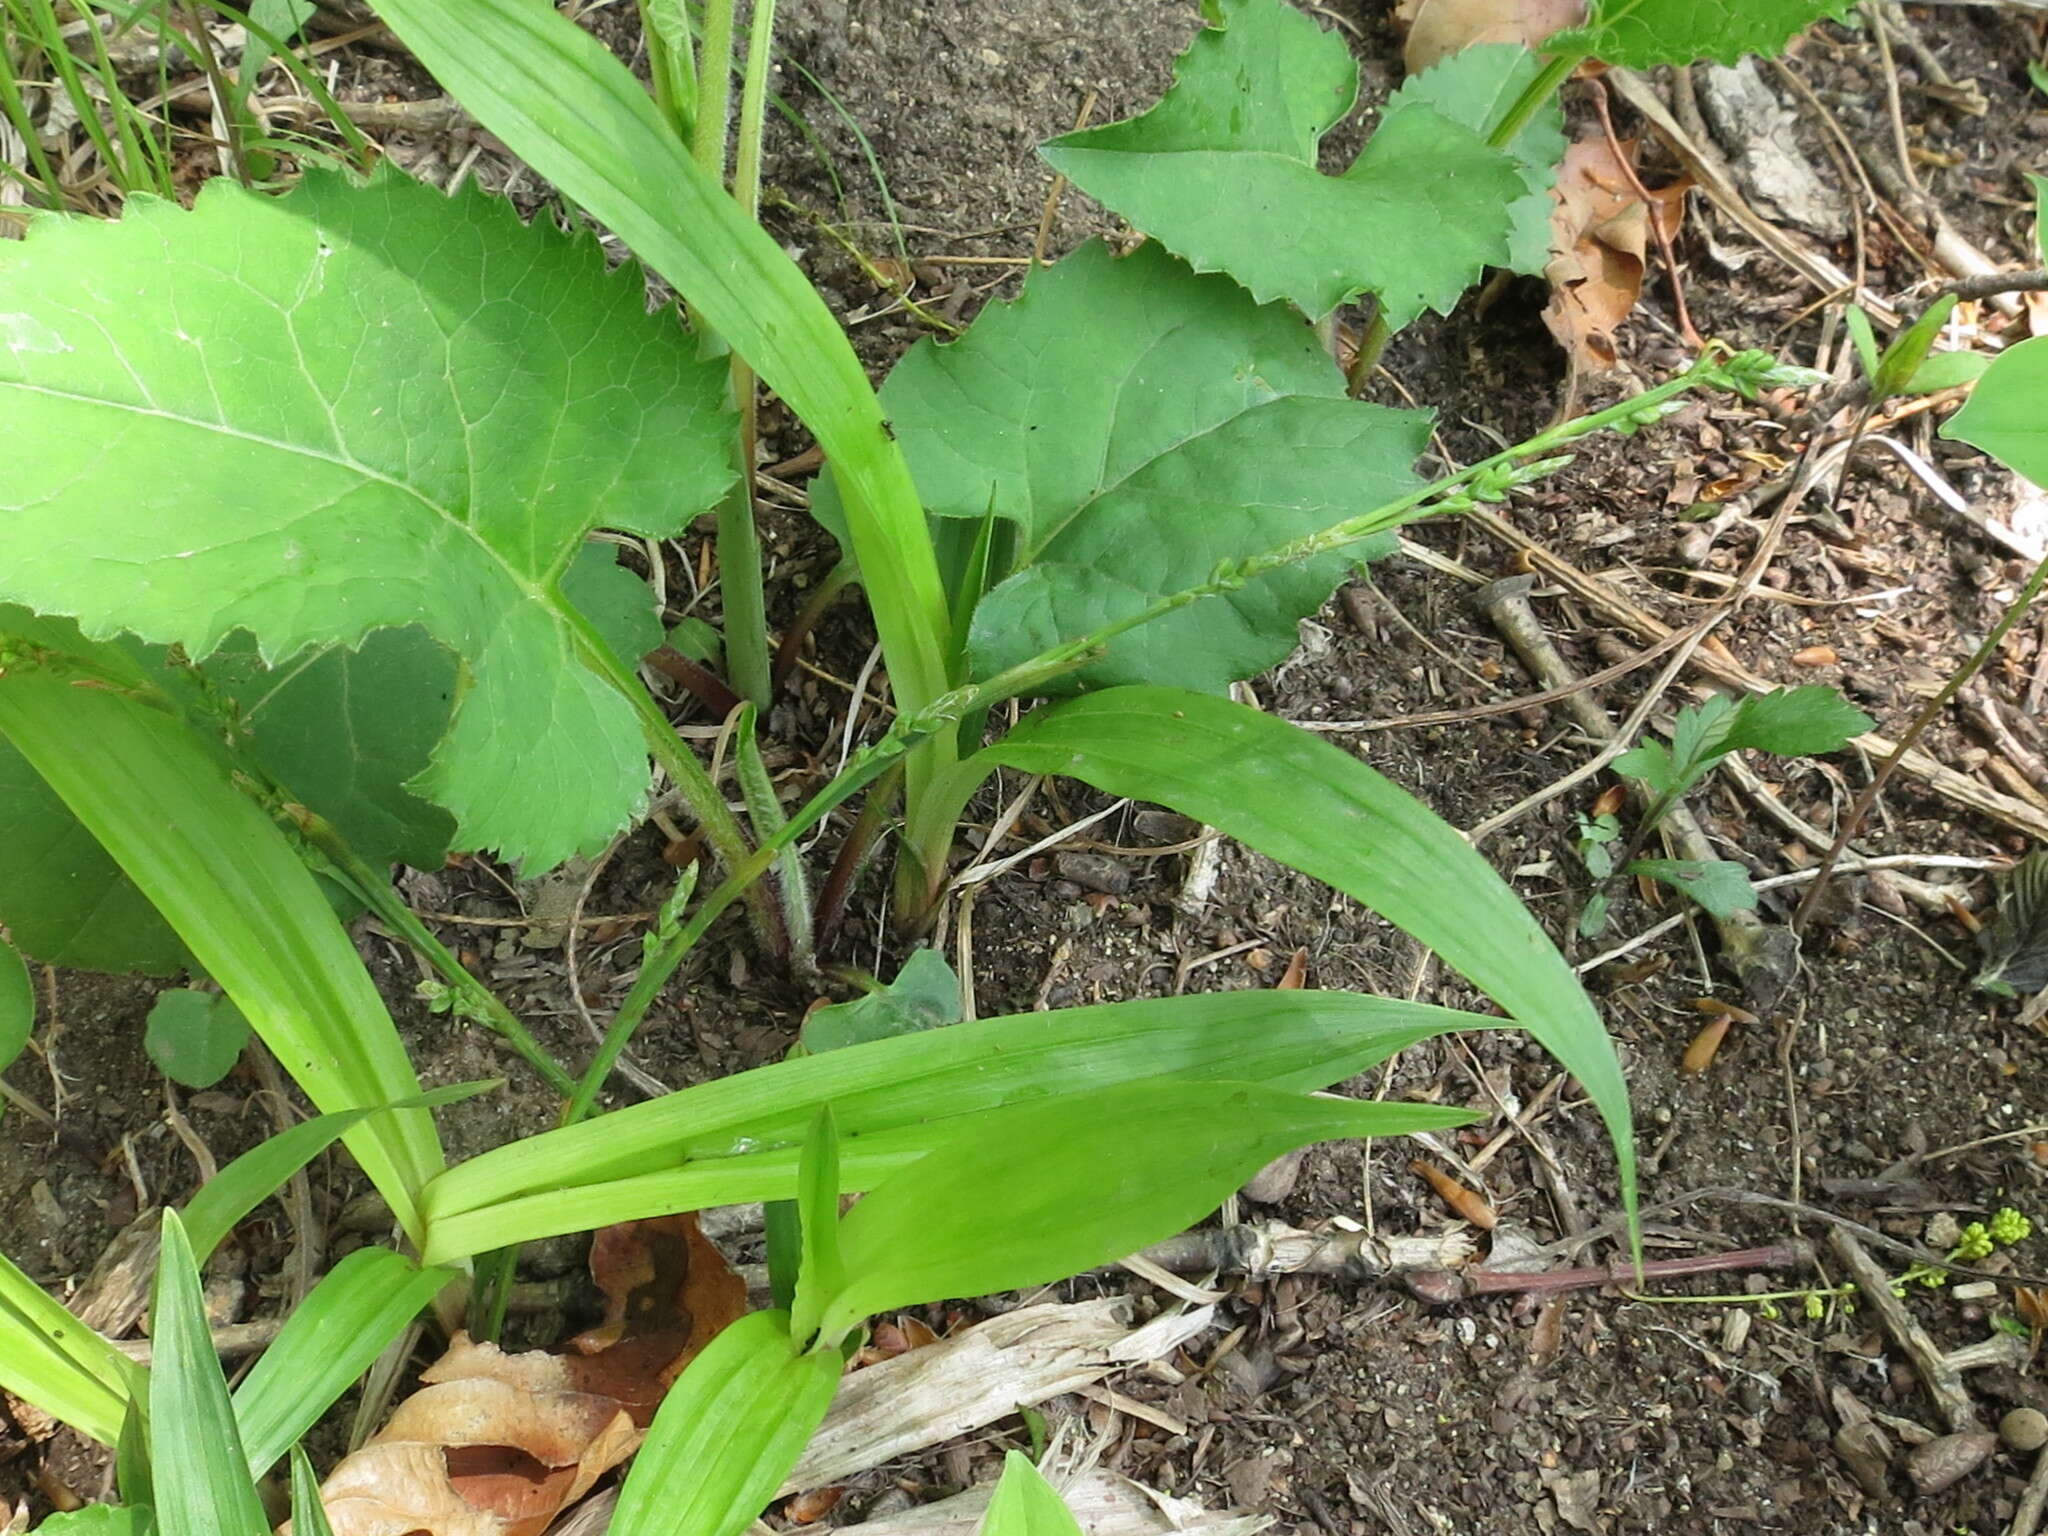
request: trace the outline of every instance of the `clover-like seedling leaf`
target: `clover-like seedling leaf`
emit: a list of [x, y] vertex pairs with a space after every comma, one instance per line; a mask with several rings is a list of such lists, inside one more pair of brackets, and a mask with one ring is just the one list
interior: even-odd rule
[[318, 173], [282, 199], [213, 183], [190, 211], [136, 198], [120, 223], [39, 221], [26, 243], [0, 248], [0, 410], [35, 453], [16, 456], [0, 489], [0, 597], [74, 617], [94, 637], [125, 630], [204, 659], [241, 628], [272, 663], [391, 627], [418, 625], [452, 650], [462, 667], [451, 725], [416, 787], [455, 815], [459, 841], [542, 867], [601, 843], [629, 817], [648, 780], [645, 748], [630, 703], [585, 664], [591, 630], [562, 592], [594, 526], [661, 536], [712, 504], [730, 478], [723, 367], [703, 360], [670, 315], [649, 315], [637, 270], [607, 276], [596, 241], [521, 222], [510, 205], [468, 189], [452, 198], [386, 170], [364, 188]]
[[1846, 16], [1854, 0], [1593, 0], [1585, 25], [1553, 34], [1540, 46], [1545, 53], [1595, 57], [1611, 65], [1636, 69], [1709, 60], [1732, 66], [1748, 54], [1774, 55], [1783, 51], [1790, 39], [1818, 20]]
[[959, 979], [940, 951], [924, 947], [911, 953], [893, 983], [850, 1002], [816, 1009], [805, 1018], [801, 1028], [801, 1044], [812, 1054], [956, 1023], [963, 1017]]
[[1683, 893], [1715, 917], [1726, 917], [1738, 910], [1753, 910], [1758, 904], [1758, 895], [1742, 864], [1724, 860], [1643, 859], [1634, 861], [1627, 867], [1630, 873], [1645, 875]]
[[1204, 272], [1226, 272], [1264, 302], [1283, 297], [1317, 318], [1359, 292], [1375, 293], [1388, 324], [1399, 329], [1429, 307], [1446, 311], [1487, 265], [1509, 261], [1509, 207], [1529, 192], [1516, 160], [1419, 94], [1391, 104], [1365, 149], [1342, 175], [1323, 175], [1316, 164], [1319, 139], [1351, 108], [1358, 72], [1344, 43], [1282, 0], [1208, 0], [1206, 26], [1176, 63], [1174, 86], [1142, 116], [1056, 138], [1040, 149], [1049, 163], [1078, 186]]
[[[1388, 115], [1419, 102], [1484, 138], [1541, 71], [1541, 63], [1531, 49], [1515, 44], [1481, 44], [1461, 49], [1405, 82], [1388, 103]], [[1509, 205], [1508, 255], [1504, 265], [1515, 272], [1541, 274], [1549, 260], [1553, 201], [1550, 195], [1565, 148], [1562, 111], [1553, 96], [1544, 102], [1504, 150], [1514, 160], [1527, 192]]]
[[[1299, 316], [1280, 305], [1259, 306], [1227, 278], [1197, 275], [1154, 244], [1118, 261], [1098, 242], [1033, 275], [1022, 299], [986, 308], [962, 341], [919, 344], [893, 372], [882, 397], [928, 510], [942, 518], [1004, 521], [1011, 557], [975, 613], [967, 650], [973, 674], [987, 676], [1207, 581], [1220, 562], [1252, 555], [1383, 506], [1420, 486], [1409, 467], [1427, 439], [1428, 416], [1348, 401], [1340, 372]], [[1231, 593], [1206, 597], [1113, 639], [1102, 657], [1062, 681], [1064, 687], [1156, 680], [1217, 691], [1282, 660], [1297, 644], [1297, 620], [1320, 607], [1350, 564], [1388, 547], [1390, 538], [1266, 573]]]
[[224, 995], [176, 988], [159, 993], [147, 1017], [144, 1040], [145, 1051], [164, 1074], [184, 1086], [201, 1089], [214, 1085], [233, 1068], [247, 1042], [251, 1027], [234, 1003]]

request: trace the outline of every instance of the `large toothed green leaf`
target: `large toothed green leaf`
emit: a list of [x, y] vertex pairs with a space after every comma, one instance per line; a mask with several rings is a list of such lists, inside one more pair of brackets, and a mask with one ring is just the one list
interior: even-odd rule
[[1482, 135], [1419, 99], [1390, 105], [1362, 154], [1342, 175], [1323, 175], [1316, 164], [1319, 138], [1350, 109], [1358, 73], [1343, 41], [1282, 0], [1211, 0], [1204, 8], [1209, 23], [1175, 65], [1175, 86], [1141, 117], [1056, 138], [1040, 150], [1049, 162], [1082, 189], [1204, 271], [1226, 271], [1262, 301], [1284, 297], [1318, 318], [1360, 291], [1378, 295], [1386, 319], [1398, 329], [1429, 307], [1446, 311], [1486, 265], [1508, 262], [1508, 207], [1526, 192], [1514, 158], [1485, 144]]
[[124, 629], [204, 658], [239, 628], [252, 632], [268, 661], [401, 625], [419, 625], [457, 653], [465, 672], [450, 730], [417, 785], [456, 816], [462, 842], [544, 865], [601, 842], [627, 819], [648, 778], [640, 730], [627, 703], [579, 661], [590, 632], [562, 595], [562, 580], [595, 525], [666, 534], [712, 503], [729, 478], [722, 366], [702, 362], [671, 315], [648, 315], [637, 271], [606, 275], [596, 242], [521, 223], [509, 205], [468, 190], [452, 198], [387, 171], [366, 187], [318, 174], [281, 200], [214, 183], [190, 212], [138, 200], [119, 223], [43, 221], [26, 243], [0, 249], [0, 412], [33, 453], [14, 454], [0, 492], [0, 596], [77, 619], [94, 636]]
[[1552, 35], [1542, 45], [1543, 52], [1587, 55], [1617, 66], [1639, 69], [1709, 60], [1732, 66], [1747, 54], [1773, 55], [1782, 51], [1793, 36], [1821, 18], [1846, 16], [1854, 0], [1608, 0], [1595, 2], [1584, 26]]
[[[1155, 244], [1119, 261], [1093, 243], [1033, 277], [1022, 299], [986, 309], [961, 342], [919, 345], [891, 375], [883, 399], [928, 508], [939, 517], [977, 520], [992, 512], [1012, 526], [1010, 575], [980, 603], [968, 643], [973, 672], [983, 677], [1137, 612], [1158, 598], [1202, 584], [1221, 561], [1254, 553], [1368, 511], [1417, 488], [1410, 466], [1427, 439], [1428, 416], [1348, 401], [1341, 373], [1298, 315], [1281, 305], [1260, 305], [1227, 278], [1197, 275]], [[1064, 689], [1153, 680], [1217, 689], [1281, 661], [1297, 644], [1297, 621], [1325, 601], [1349, 564], [1374, 552], [1366, 545], [1270, 573], [1227, 596], [1210, 597], [1116, 639], [1101, 659], [1061, 681]]]
[[[1516, 44], [1484, 44], [1463, 48], [1408, 80], [1390, 99], [1390, 113], [1412, 103], [1422, 103], [1483, 137], [1491, 131], [1540, 72], [1541, 63], [1530, 49]], [[1518, 273], [1540, 274], [1549, 260], [1550, 224], [1553, 202], [1550, 195], [1565, 148], [1562, 111], [1552, 96], [1531, 114], [1528, 122], [1504, 148], [1515, 161], [1526, 191], [1510, 205], [1509, 255], [1505, 265]]]

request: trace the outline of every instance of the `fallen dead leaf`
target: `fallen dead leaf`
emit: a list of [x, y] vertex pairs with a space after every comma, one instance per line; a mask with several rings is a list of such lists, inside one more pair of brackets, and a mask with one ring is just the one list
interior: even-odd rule
[[694, 1214], [621, 1224], [601, 1231], [593, 1241], [590, 1270], [608, 1302], [606, 1322], [570, 1341], [569, 1352], [534, 1351], [512, 1354], [458, 1332], [441, 1358], [421, 1374], [422, 1388], [401, 1403], [371, 1442], [336, 1465], [321, 1490], [334, 1536], [540, 1536], [560, 1512], [633, 1452], [669, 1384], [714, 1335], [745, 1312], [746, 1286], [698, 1230]]
[[1712, 1064], [1720, 1049], [1733, 1021], [1731, 1016], [1724, 1013], [1708, 1022], [1696, 1035], [1682, 1057], [1680, 1069], [1683, 1074], [1696, 1075], [1705, 1072]]
[[1416, 74], [1458, 50], [1480, 43], [1522, 43], [1533, 47], [1554, 32], [1578, 24], [1585, 16], [1584, 0], [1402, 0], [1393, 13], [1396, 23], [1407, 30], [1403, 61], [1407, 74]]
[[1276, 983], [1276, 990], [1290, 990], [1304, 988], [1306, 979], [1308, 952], [1305, 946], [1294, 951], [1289, 960], [1281, 979]]
[[[1638, 303], [1655, 219], [1669, 239], [1677, 233], [1690, 180], [1683, 178], [1651, 193], [1648, 204], [1634, 190], [1627, 167], [1602, 137], [1575, 142], [1567, 149], [1553, 194], [1551, 258], [1544, 272], [1553, 292], [1543, 320], [1579, 370], [1603, 371], [1617, 363], [1613, 334]], [[1637, 141], [1622, 141], [1621, 151], [1632, 165]]]

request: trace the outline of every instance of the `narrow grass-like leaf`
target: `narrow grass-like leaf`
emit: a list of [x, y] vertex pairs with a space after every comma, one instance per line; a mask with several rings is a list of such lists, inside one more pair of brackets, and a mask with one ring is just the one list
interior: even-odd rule
[[26, 242], [0, 250], [0, 295], [11, 345], [0, 349], [0, 397], [15, 428], [41, 444], [0, 486], [0, 596], [77, 617], [90, 635], [126, 630], [205, 658], [237, 629], [250, 631], [272, 663], [313, 647], [355, 644], [376, 627], [420, 624], [460, 655], [468, 673], [447, 735], [422, 779], [424, 792], [456, 814], [465, 846], [495, 848], [543, 867], [605, 840], [624, 823], [648, 784], [643, 726], [628, 700], [581, 661], [581, 623], [561, 584], [596, 524], [665, 535], [712, 502], [731, 476], [722, 378], [671, 316], [648, 315], [638, 273], [608, 274], [595, 239], [565, 235], [472, 188], [451, 197], [386, 169], [366, 187], [314, 173], [283, 199], [213, 182], [189, 212], [158, 202], [132, 204], [121, 222], [37, 223]]
[[333, 1536], [320, 1490], [319, 1479], [302, 1447], [295, 1445], [291, 1448], [291, 1487], [292, 1529], [295, 1536]]
[[269, 1525], [247, 1466], [230, 1400], [205, 1313], [197, 1268], [176, 1212], [166, 1211], [151, 1322], [153, 1361], [149, 1376], [149, 1419], [157, 1519], [168, 1536], [269, 1536]]
[[734, 1536], [761, 1514], [822, 1420], [836, 1390], [843, 1361], [835, 1351], [794, 1352], [786, 1314], [770, 1311], [749, 1314], [726, 1328], [689, 1364], [664, 1399], [623, 1484], [608, 1532], [613, 1536]]
[[262, 1477], [306, 1433], [433, 1297], [458, 1276], [450, 1269], [424, 1268], [388, 1250], [372, 1246], [348, 1254], [301, 1300], [269, 1347], [233, 1393], [232, 1401], [249, 1476]]
[[[0, 680], [0, 734], [5, 734], [169, 921], [318, 1108], [328, 1112], [389, 1104], [421, 1092], [402, 1042], [362, 962], [313, 879], [280, 831], [232, 784], [219, 760], [173, 717], [105, 687], [79, 686], [55, 664], [11, 668]], [[424, 1110], [389, 1111], [348, 1132], [347, 1143], [408, 1232], [418, 1236], [415, 1195], [442, 1165], [438, 1139]]]
[[949, 1297], [979, 1295], [1050, 1282], [1113, 1260], [1194, 1224], [1270, 1159], [1313, 1141], [1445, 1128], [1473, 1118], [1464, 1110], [1308, 1096], [1240, 1083], [1142, 1083], [1011, 1106], [975, 1117], [934, 1151], [870, 1191], [840, 1223], [845, 1286], [824, 1309], [820, 1339], [834, 1342], [872, 1314]]
[[986, 753], [991, 760], [1035, 773], [1066, 774], [1106, 791], [1174, 808], [1359, 900], [1425, 944], [1496, 1002], [1577, 1076], [1604, 1118], [1617, 1155], [1625, 1204], [1633, 1212], [1636, 1188], [1632, 1126], [1625, 1082], [1611, 1041], [1579, 982], [1540, 926], [1490, 865], [1451, 827], [1419, 801], [1343, 750], [1269, 715], [1222, 699], [1175, 689], [1132, 687], [1086, 695], [1034, 713]]
[[1144, 1078], [1242, 1081], [1309, 1090], [1341, 1081], [1420, 1039], [1487, 1022], [1457, 1011], [1350, 993], [1302, 990], [1180, 996], [979, 1020], [772, 1064], [490, 1150], [445, 1172], [429, 1188], [422, 1206], [434, 1222], [522, 1195], [569, 1190], [702, 1160], [737, 1160], [774, 1148], [793, 1149], [780, 1199], [794, 1191], [794, 1156], [819, 1105], [833, 1105], [847, 1159], [874, 1133], [894, 1127], [922, 1127], [934, 1117], [969, 1114], [1025, 1096], [1047, 1096]]
[[445, 1086], [392, 1104], [316, 1116], [279, 1132], [221, 1168], [189, 1201], [181, 1214], [187, 1237], [198, 1261], [202, 1263], [240, 1222], [331, 1143], [372, 1116], [389, 1110], [432, 1109], [456, 1103], [502, 1086], [500, 1079]]
[[1012, 1449], [1006, 1453], [1003, 1471], [981, 1527], [981, 1536], [1081, 1536], [1081, 1528], [1063, 1499], [1023, 1452]]
[[0, 1071], [4, 1071], [24, 1050], [33, 1033], [35, 1017], [35, 989], [26, 963], [18, 950], [10, 943], [0, 940]]
[[794, 1340], [807, 1343], [816, 1330], [826, 1303], [844, 1288], [846, 1278], [840, 1239], [840, 1197], [839, 1136], [830, 1105], [819, 1108], [800, 1158], [796, 1207], [800, 1225], [800, 1248], [794, 1306], [791, 1310], [790, 1328]]
[[34, 1405], [105, 1445], [116, 1444], [131, 1405], [145, 1390], [146, 1374], [36, 1284], [0, 1253], [0, 1388]]
[[640, 258], [666, 279], [813, 431], [846, 491], [851, 530], [899, 702], [914, 710], [943, 692], [948, 612], [914, 487], [886, 428], [865, 371], [830, 311], [789, 257], [691, 157], [634, 75], [598, 41], [549, 7], [524, 0], [383, 0], [378, 13], [437, 79], [522, 160], [624, 239]]

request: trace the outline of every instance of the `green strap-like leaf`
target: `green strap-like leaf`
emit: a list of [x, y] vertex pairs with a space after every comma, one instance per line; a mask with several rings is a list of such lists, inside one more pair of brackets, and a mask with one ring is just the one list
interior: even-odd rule
[[0, 1253], [0, 1388], [34, 1405], [105, 1445], [118, 1441], [131, 1404], [145, 1389], [146, 1373], [35, 1284]]
[[1388, 322], [1398, 329], [1429, 307], [1446, 311], [1485, 266], [1510, 260], [1508, 207], [1527, 192], [1514, 158], [1487, 146], [1482, 136], [1418, 99], [1388, 111], [1357, 161], [1341, 176], [1323, 176], [1315, 166], [1317, 141], [1349, 107], [1358, 76], [1344, 43], [1282, 0], [1217, 0], [1205, 10], [1211, 22], [1176, 63], [1174, 87], [1142, 117], [1054, 139], [1040, 152], [1074, 183], [1205, 272], [1226, 271], [1262, 302], [1283, 297], [1318, 319], [1361, 290], [1377, 294]]
[[382, 0], [378, 13], [440, 82], [527, 164], [625, 240], [639, 258], [668, 280], [816, 435], [847, 492], [849, 522], [899, 704], [915, 710], [945, 689], [946, 603], [912, 483], [886, 429], [863, 368], [832, 314], [788, 256], [690, 156], [627, 67], [550, 5], [524, 0]]
[[318, 1116], [289, 1127], [232, 1160], [203, 1185], [184, 1208], [181, 1218], [197, 1260], [202, 1263], [243, 1219], [331, 1143], [372, 1116], [392, 1110], [428, 1110], [457, 1103], [502, 1085], [499, 1079], [446, 1086], [391, 1104]]
[[332, 1536], [332, 1530], [320, 1492], [319, 1481], [310, 1461], [302, 1447], [295, 1445], [291, 1448], [291, 1491], [292, 1529], [295, 1536]]
[[832, 1402], [843, 1362], [835, 1351], [795, 1352], [784, 1312], [752, 1312], [724, 1329], [688, 1366], [665, 1397], [624, 1482], [609, 1528], [611, 1536], [734, 1536], [759, 1516], [795, 1463]]
[[[179, 721], [126, 695], [75, 677], [60, 663], [12, 667], [0, 679], [0, 732], [21, 752], [173, 927], [319, 1109], [327, 1112], [381, 1106], [420, 1094], [419, 1084], [395, 1027], [357, 953], [310, 874], [278, 828], [231, 783], [220, 761]], [[418, 1235], [415, 1195], [443, 1163], [432, 1122], [423, 1110], [382, 1113], [348, 1133], [348, 1144], [409, 1234]]]
[[422, 1267], [384, 1248], [366, 1247], [346, 1255], [299, 1303], [250, 1373], [235, 1390], [232, 1401], [249, 1475], [261, 1477], [307, 1432], [427, 1304], [458, 1275], [452, 1270]]
[[840, 1179], [838, 1130], [829, 1104], [819, 1109], [800, 1157], [796, 1206], [800, 1233], [798, 1274], [791, 1316], [792, 1337], [807, 1342], [818, 1327], [825, 1305], [843, 1289], [846, 1277], [840, 1242]]
[[981, 1530], [981, 1536], [1081, 1536], [1080, 1526], [1060, 1495], [1022, 1452], [1014, 1449], [1006, 1452], [1003, 1472], [992, 1497]]
[[950, 1297], [980, 1295], [1054, 1281], [1113, 1260], [1192, 1225], [1273, 1157], [1313, 1141], [1438, 1129], [1473, 1118], [1463, 1110], [1302, 1095], [1240, 1083], [1145, 1082], [1013, 1106], [974, 1117], [951, 1139], [870, 1191], [840, 1223], [845, 1286], [824, 1309], [820, 1339], [837, 1341], [873, 1313]]
[[1418, 1039], [1486, 1022], [1456, 1011], [1349, 993], [1303, 990], [1181, 996], [988, 1019], [862, 1044], [754, 1069], [490, 1150], [436, 1179], [423, 1204], [434, 1222], [514, 1198], [672, 1168], [681, 1160], [739, 1160], [771, 1148], [800, 1146], [818, 1107], [830, 1102], [849, 1151], [880, 1130], [924, 1125], [935, 1117], [970, 1114], [1025, 1096], [1046, 1096], [1143, 1078], [1246, 1081], [1282, 1088], [1314, 1089], [1345, 1079]]
[[[1221, 561], [1253, 554], [1372, 510], [1419, 487], [1410, 467], [1427, 440], [1428, 416], [1348, 401], [1341, 372], [1298, 315], [1282, 305], [1259, 305], [1227, 278], [1197, 276], [1155, 244], [1119, 261], [1097, 242], [1032, 276], [1022, 299], [986, 308], [962, 341], [919, 344], [893, 372], [882, 397], [929, 508], [940, 518], [1005, 518], [1013, 530], [1010, 574], [975, 609], [967, 650], [975, 676], [989, 676], [1208, 580]], [[1059, 681], [1061, 690], [1148, 679], [1218, 689], [1279, 662], [1298, 645], [1298, 620], [1321, 606], [1350, 564], [1375, 552], [1365, 544], [1266, 574], [1231, 595], [1206, 599], [1117, 638], [1101, 659]]]
[[1573, 972], [1512, 890], [1460, 835], [1419, 801], [1335, 746], [1267, 714], [1210, 696], [1167, 688], [1120, 688], [1084, 696], [1035, 713], [985, 753], [994, 761], [1035, 773], [1069, 775], [1113, 794], [1168, 805], [1355, 898], [1418, 939], [1490, 997], [1577, 1076], [1606, 1121], [1620, 1166], [1624, 1201], [1634, 1210], [1634, 1154], [1627, 1091], [1612, 1043]]
[[629, 703], [579, 659], [579, 632], [560, 583], [595, 525], [664, 535], [713, 502], [730, 477], [723, 377], [669, 316], [648, 315], [637, 272], [607, 275], [597, 242], [520, 222], [510, 205], [470, 189], [452, 197], [386, 170], [366, 188], [316, 173], [281, 200], [215, 182], [190, 211], [137, 199], [119, 223], [40, 221], [26, 242], [0, 249], [0, 303], [10, 345], [0, 348], [0, 409], [39, 450], [15, 463], [0, 492], [0, 596], [78, 618], [92, 635], [124, 629], [205, 658], [236, 629], [249, 630], [272, 661], [318, 646], [356, 643], [376, 627], [420, 624], [455, 651], [469, 673], [448, 734], [422, 780], [426, 794], [455, 813], [464, 842], [544, 866], [606, 840], [627, 818], [648, 783], [643, 730]]
[[199, 1275], [176, 1212], [165, 1211], [161, 1254], [151, 1315], [152, 1365], [149, 1374], [149, 1422], [155, 1507], [160, 1527], [171, 1536], [268, 1536], [270, 1527], [250, 1474], [202, 1300]]
[[1710, 61], [1732, 66], [1747, 54], [1776, 55], [1796, 34], [1819, 19], [1845, 17], [1855, 0], [1677, 0], [1594, 0], [1586, 25], [1551, 35], [1541, 46], [1545, 53], [1591, 56], [1612, 65], [1636, 69]]

